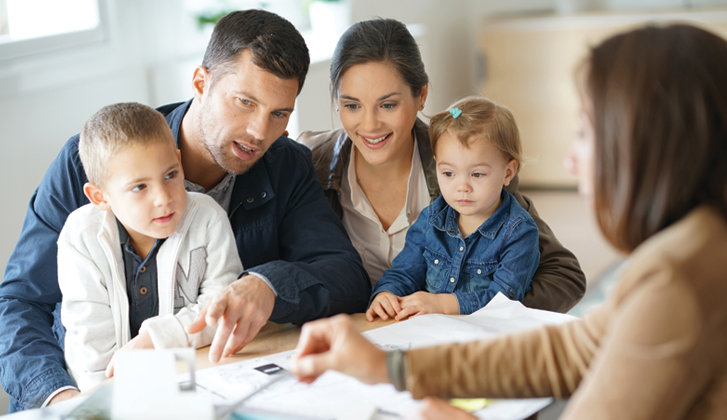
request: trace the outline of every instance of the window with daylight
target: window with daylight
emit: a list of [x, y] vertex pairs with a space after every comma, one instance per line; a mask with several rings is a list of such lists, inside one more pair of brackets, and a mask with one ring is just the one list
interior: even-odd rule
[[0, 60], [8, 59], [61, 49], [88, 43], [99, 42], [103, 40], [103, 34], [100, 9], [100, 3], [104, 0], [0, 0]]

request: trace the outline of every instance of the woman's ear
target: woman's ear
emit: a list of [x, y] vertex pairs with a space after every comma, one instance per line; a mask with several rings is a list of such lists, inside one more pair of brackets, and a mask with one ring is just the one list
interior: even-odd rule
[[103, 193], [99, 187], [95, 183], [88, 182], [84, 184], [83, 189], [84, 193], [90, 202], [102, 210], [109, 210], [111, 207], [109, 203], [106, 200]]
[[425, 84], [422, 88], [419, 99], [420, 109], [421, 110], [423, 110], [428, 94], [428, 90], [429, 84]]
[[519, 162], [515, 159], [511, 159], [511, 160], [507, 162], [505, 176], [503, 184], [504, 186], [508, 186], [513, 177], [517, 174], [519, 166]]

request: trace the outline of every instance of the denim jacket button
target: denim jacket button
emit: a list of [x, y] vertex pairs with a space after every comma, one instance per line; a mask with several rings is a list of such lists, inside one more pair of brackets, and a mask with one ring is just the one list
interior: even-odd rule
[[482, 269], [477, 269], [477, 274], [482, 274]]
[[440, 261], [437, 259], [435, 259], [434, 262], [435, 265], [438, 265]]
[[450, 277], [449, 281], [452, 283], [453, 283], [457, 280], [453, 277]]
[[508, 296], [509, 296], [510, 299], [514, 299], [514, 293], [512, 292], [510, 292]]
[[252, 197], [248, 197], [246, 201], [249, 203], [253, 203], [254, 202], [254, 198]]
[[460, 246], [459, 249], [460, 252], [464, 251], [465, 247], [464, 246]]
[[451, 235], [455, 233], [454, 230], [449, 230], [448, 233], [449, 234]]
[[262, 192], [261, 196], [263, 199], [266, 198], [267, 194], [266, 192]]

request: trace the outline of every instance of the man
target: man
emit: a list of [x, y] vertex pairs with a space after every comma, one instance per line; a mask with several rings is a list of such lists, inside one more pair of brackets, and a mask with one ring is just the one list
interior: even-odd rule
[[[207, 323], [219, 325], [210, 353], [213, 361], [237, 351], [253, 339], [266, 320], [300, 323], [341, 312], [363, 312], [370, 296], [370, 283], [358, 255], [350, 243], [341, 224], [324, 199], [307, 147], [299, 145], [283, 135], [308, 70], [309, 56], [303, 38], [287, 20], [269, 12], [253, 10], [228, 14], [217, 24], [201, 66], [195, 70], [193, 81], [194, 98], [186, 103], [160, 107], [178, 142], [187, 190], [207, 192], [228, 212], [245, 273], [214, 298], [190, 330], [200, 329]], [[11, 412], [40, 406], [73, 397], [78, 393], [65, 368], [62, 346], [65, 332], [58, 317], [61, 298], [56, 271], [56, 240], [68, 214], [88, 202], [82, 191], [87, 179], [78, 156], [78, 134], [64, 146], [31, 199], [20, 239], [11, 257], [0, 290], [0, 382], [11, 398]]]

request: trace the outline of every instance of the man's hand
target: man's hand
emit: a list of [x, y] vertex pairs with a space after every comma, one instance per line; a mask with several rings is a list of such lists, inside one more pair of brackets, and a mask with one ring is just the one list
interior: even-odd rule
[[291, 371], [303, 382], [311, 383], [328, 369], [336, 370], [355, 377], [363, 382], [368, 384], [385, 383], [390, 382], [386, 365], [386, 354], [362, 336], [348, 316], [344, 315], [338, 315], [333, 317], [310, 322], [303, 325], [300, 338], [293, 357], [290, 362]]
[[377, 315], [383, 320], [387, 320], [389, 317], [394, 318], [401, 310], [400, 302], [401, 298], [389, 292], [384, 291], [377, 294], [366, 312], [366, 317], [369, 322], [372, 322]]
[[451, 314], [459, 314], [459, 306], [458, 301], [455, 295], [446, 293], [438, 294], [434, 294], [426, 292], [416, 292], [400, 299], [401, 309], [395, 317], [397, 321], [403, 320], [411, 316], [415, 316], [432, 313]]
[[48, 405], [52, 405], [72, 398], [81, 395], [79, 391], [75, 389], [67, 389], [62, 391], [54, 396], [48, 403]]
[[209, 360], [214, 363], [218, 362], [221, 357], [227, 357], [239, 351], [253, 339], [271, 316], [275, 301], [275, 294], [267, 284], [257, 276], [247, 274], [226, 287], [210, 300], [206, 306], [197, 316], [194, 322], [187, 327], [188, 333], [196, 333], [204, 329], [206, 325], [217, 325], [217, 329], [209, 351]]
[[445, 400], [433, 397], [426, 397], [420, 407], [407, 419], [412, 420], [432, 420], [441, 419], [464, 420], [475, 420], [478, 418], [467, 412], [452, 406]]
[[125, 345], [114, 354], [106, 369], [105, 374], [108, 379], [114, 376], [115, 363], [117, 356], [119, 352], [142, 349], [153, 349], [155, 348], [152, 340], [149, 334], [145, 331], [141, 331], [137, 336], [132, 339]]

